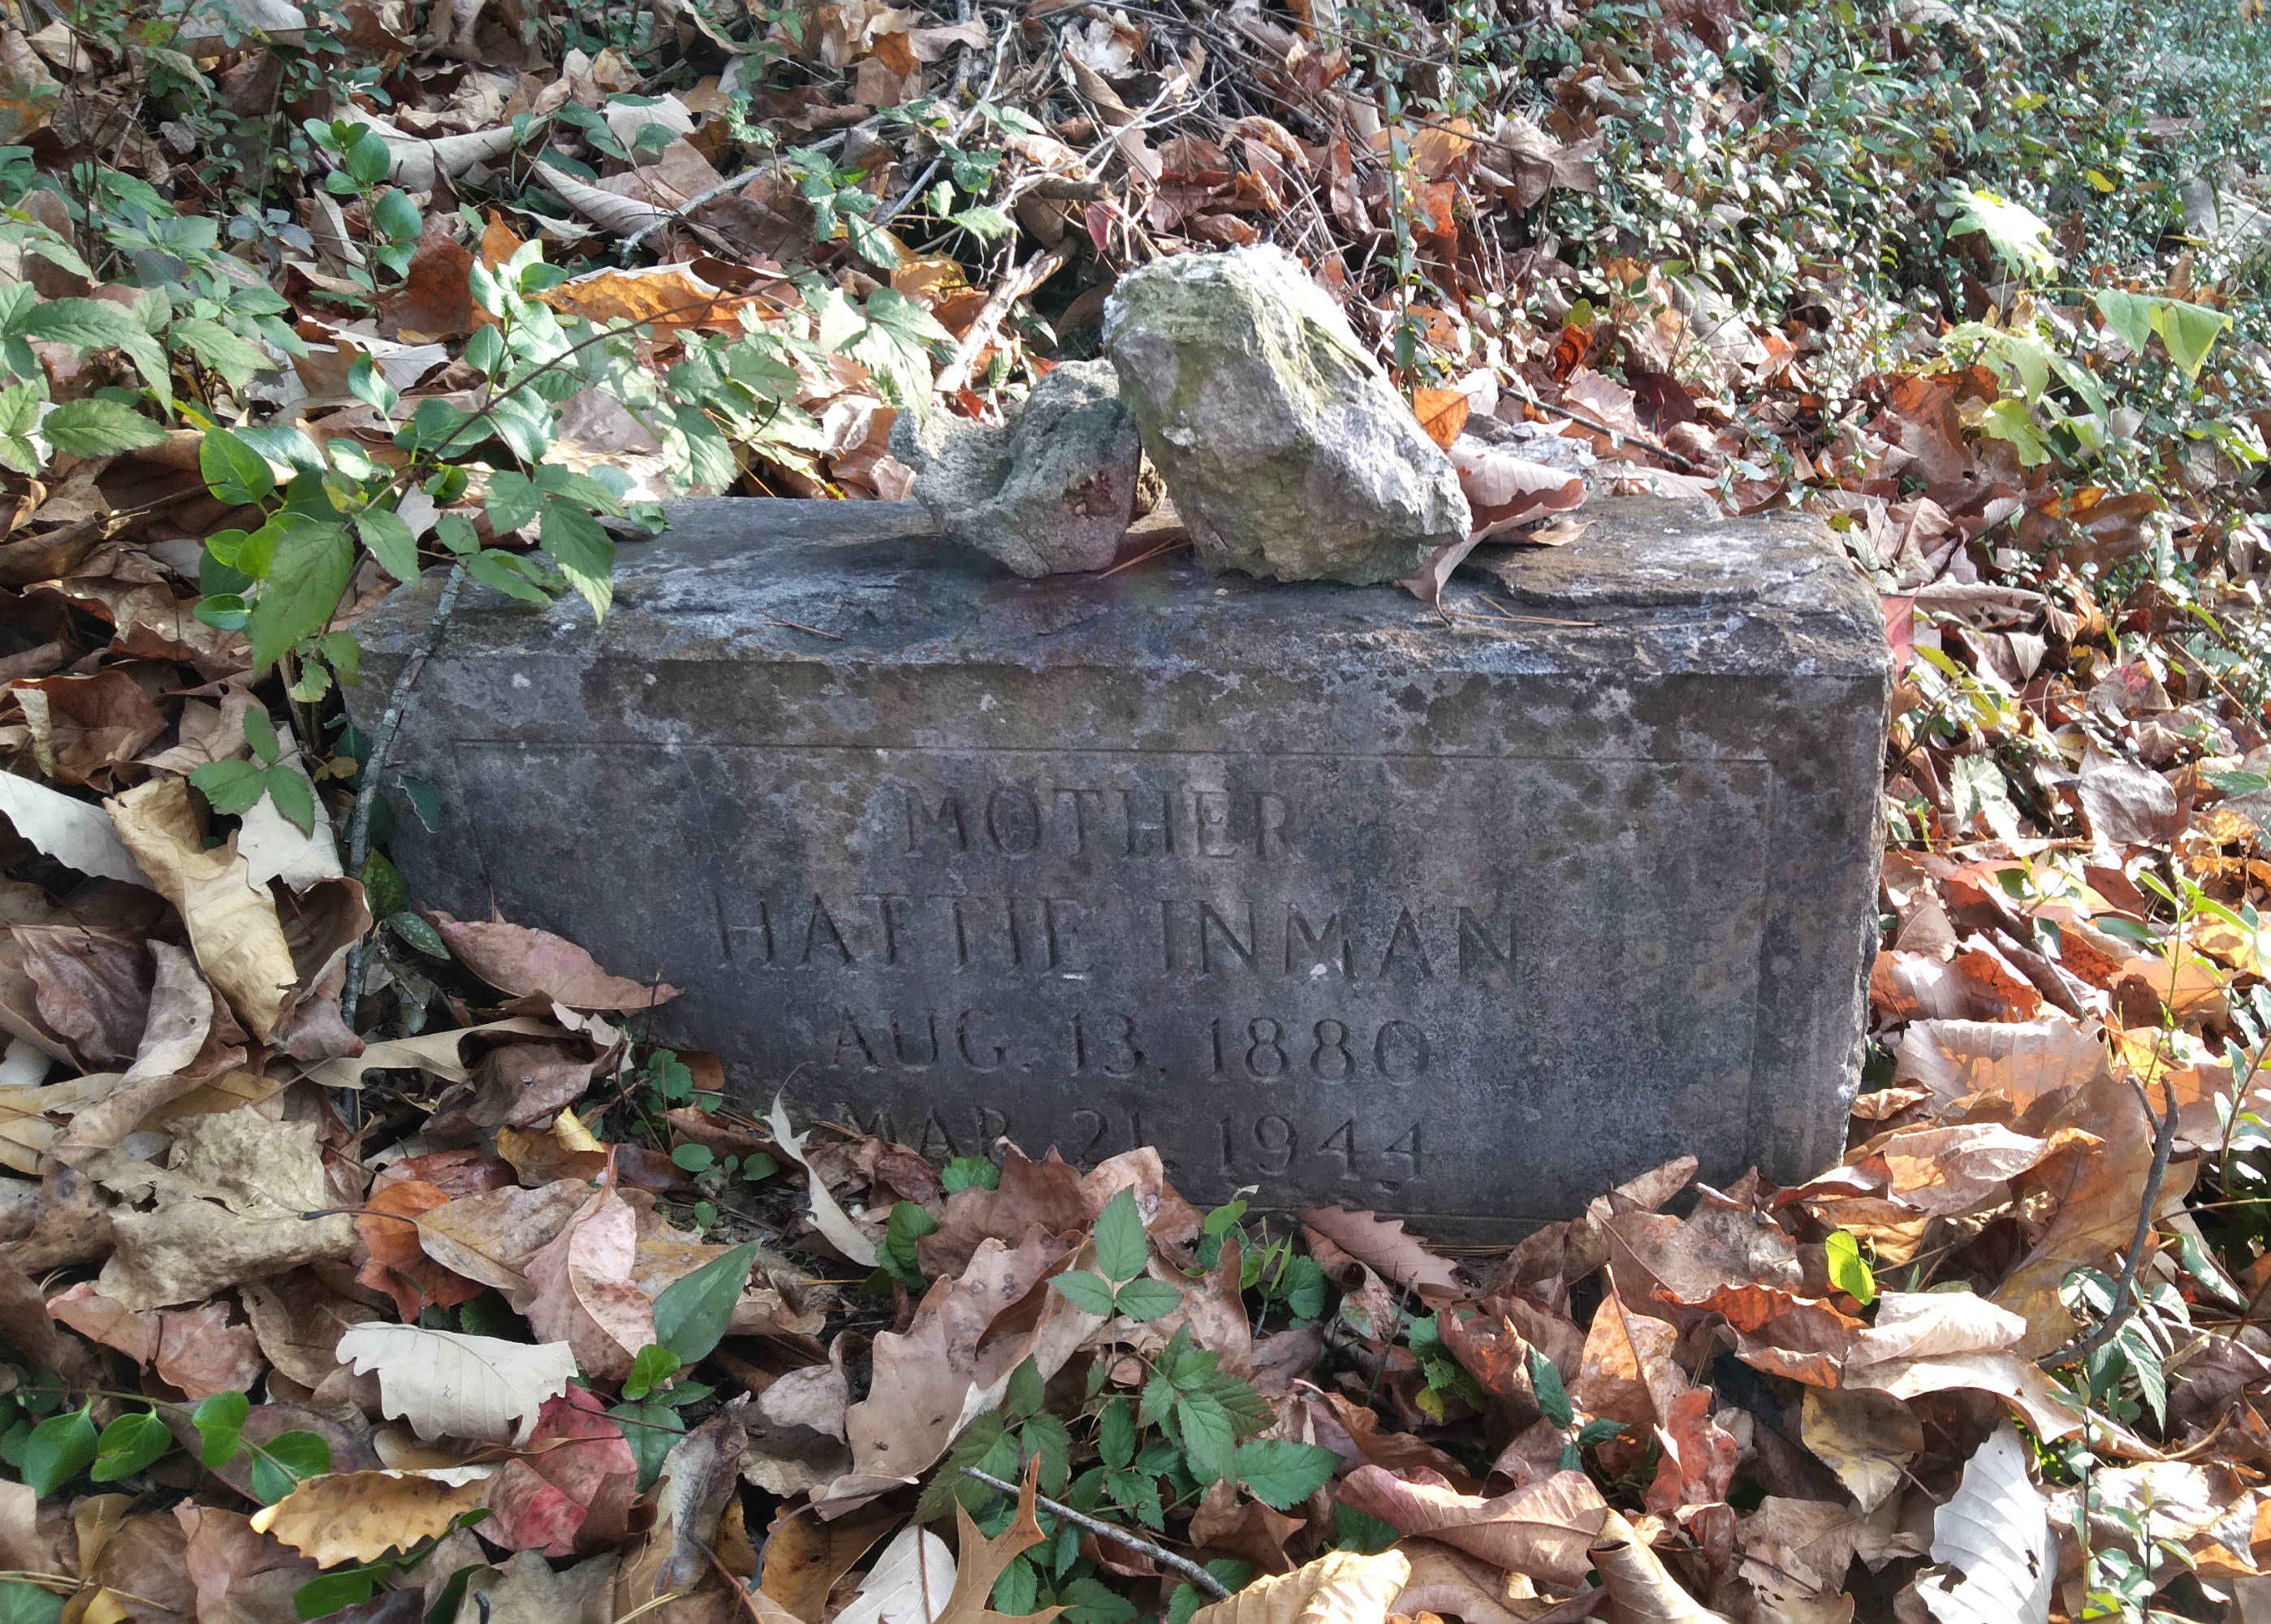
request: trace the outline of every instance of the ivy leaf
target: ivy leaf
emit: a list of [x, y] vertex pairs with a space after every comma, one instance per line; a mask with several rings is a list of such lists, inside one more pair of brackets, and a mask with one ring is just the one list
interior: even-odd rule
[[653, 1315], [657, 1343], [676, 1356], [682, 1366], [691, 1366], [710, 1353], [723, 1337], [756, 1262], [759, 1245], [751, 1241], [718, 1256], [664, 1289], [653, 1300]]
[[369, 1600], [376, 1593], [380, 1579], [391, 1571], [391, 1564], [375, 1564], [326, 1572], [295, 1589], [293, 1598], [294, 1610], [299, 1620], [314, 1620]]
[[322, 630], [336, 611], [354, 566], [354, 551], [340, 525], [303, 521], [290, 527], [279, 541], [275, 559], [264, 579], [263, 591], [251, 607], [249, 629], [256, 673], [264, 673], [300, 640]]
[[1113, 1282], [1126, 1282], [1143, 1273], [1149, 1258], [1148, 1242], [1132, 1188], [1122, 1188], [1105, 1206], [1095, 1225], [1095, 1246], [1098, 1269]]
[[153, 1410], [123, 1413], [102, 1429], [88, 1476], [95, 1482], [111, 1482], [143, 1471], [173, 1447], [173, 1434]]
[[94, 458], [160, 443], [166, 438], [163, 429], [151, 420], [117, 402], [97, 397], [65, 402], [48, 413], [39, 429], [56, 451], [78, 457]]
[[1282, 1439], [1265, 1439], [1239, 1446], [1234, 1456], [1236, 1478], [1259, 1500], [1277, 1511], [1288, 1511], [1329, 1482], [1341, 1457], [1334, 1450]]
[[47, 1499], [94, 1461], [98, 1439], [88, 1408], [50, 1417], [33, 1429], [23, 1448], [22, 1457], [17, 1464], [24, 1482], [32, 1487], [35, 1499]]
[[1083, 1312], [1107, 1316], [1113, 1312], [1114, 1293], [1111, 1285], [1101, 1275], [1087, 1270], [1076, 1270], [1057, 1276], [1052, 1282], [1053, 1287]]
[[651, 1487], [677, 1436], [685, 1433], [685, 1423], [674, 1407], [652, 1399], [643, 1402], [617, 1404], [609, 1410], [630, 1448], [638, 1470], [638, 1488], [642, 1494]]
[[255, 1495], [264, 1505], [272, 1504], [292, 1492], [301, 1480], [330, 1472], [333, 1458], [328, 1441], [316, 1433], [296, 1429], [281, 1433], [257, 1448], [250, 1473], [250, 1484]]
[[200, 1463], [209, 1469], [218, 1469], [235, 1458], [241, 1449], [241, 1430], [249, 1413], [249, 1398], [242, 1392], [224, 1392], [210, 1396], [197, 1405], [191, 1419], [200, 1435]]
[[951, 1195], [972, 1188], [990, 1189], [998, 1188], [1001, 1173], [999, 1166], [985, 1157], [957, 1157], [948, 1163], [941, 1176], [945, 1193]]

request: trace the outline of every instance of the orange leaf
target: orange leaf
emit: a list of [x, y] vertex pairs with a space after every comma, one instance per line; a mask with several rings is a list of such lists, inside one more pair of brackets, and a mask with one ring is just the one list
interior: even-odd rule
[[1470, 397], [1461, 391], [1421, 388], [1413, 391], [1413, 413], [1428, 436], [1441, 447], [1448, 450], [1458, 436], [1471, 413]]

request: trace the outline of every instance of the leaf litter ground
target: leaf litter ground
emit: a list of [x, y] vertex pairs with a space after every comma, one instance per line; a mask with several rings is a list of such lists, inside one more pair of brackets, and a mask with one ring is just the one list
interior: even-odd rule
[[[2031, 151], [2026, 201], [1996, 193], [1993, 148], [1916, 134], [1806, 43], [1855, 49], [1921, 112], [1980, 104], [2023, 133], [2027, 61], [1988, 10], [1858, 23], [1732, 5], [1521, 9], [1500, 25], [1452, 9], [817, 6], [547, 17], [348, 3], [329, 45], [179, 38], [178, 61], [101, 26], [0, 30], [11, 248], [4, 432], [7, 938], [1, 945], [0, 1616], [9, 1622], [586, 1620], [1267, 1621], [2271, 1616], [2271, 1273], [2260, 891], [2271, 881], [2260, 464], [2270, 399], [2247, 235], [2262, 153], [2230, 144], [2208, 57], [2176, 89], [2141, 72]], [[907, 493], [889, 431], [904, 410], [992, 418], [1093, 329], [1113, 275], [1154, 255], [1266, 239], [1303, 253], [1459, 465], [1485, 543], [1552, 544], [1619, 489], [1825, 512], [1880, 586], [1899, 665], [1870, 1076], [1843, 1163], [1791, 1189], [1657, 1168], [1500, 1255], [1445, 1255], [1376, 1214], [1193, 1210], [1147, 1150], [1083, 1169], [1012, 1147], [943, 1167], [871, 1136], [727, 1109], [717, 1059], [641, 1044], [637, 1015], [666, 997], [540, 930], [418, 912], [385, 863], [339, 860], [369, 744], [330, 725], [356, 615], [425, 563], [527, 591], [595, 546], [530, 473], [621, 470], [623, 503], [693, 488], [856, 499]], [[485, 403], [480, 333], [539, 304], [618, 346], [540, 429], [496, 413], [463, 467], [367, 509], [311, 624], [197, 615], [210, 554], [297, 470], [290, 428], [367, 492], [406, 464], [397, 420]], [[1448, 555], [1415, 582], [1455, 636], [1520, 635]], [[2084, 207], [2168, 211], [2204, 153], [2223, 179], [2169, 242]], [[1786, 96], [1831, 93], [1870, 145], [1791, 139]], [[251, 132], [291, 179], [246, 205], [220, 178]], [[1924, 254], [1933, 299], [1889, 294], [1868, 264]], [[189, 64], [194, 120], [137, 115]], [[286, 76], [326, 61], [363, 71], [355, 96]], [[235, 211], [229, 255], [178, 222]]]

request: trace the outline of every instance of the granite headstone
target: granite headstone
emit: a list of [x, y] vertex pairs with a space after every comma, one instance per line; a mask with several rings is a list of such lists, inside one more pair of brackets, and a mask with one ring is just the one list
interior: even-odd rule
[[[984, 1153], [1000, 1136], [1083, 1163], [1152, 1143], [1195, 1202], [1253, 1185], [1269, 1206], [1342, 1201], [1414, 1217], [1436, 1235], [1487, 1239], [1569, 1214], [1612, 1182], [1686, 1151], [1721, 1181], [1754, 1165], [1789, 1181], [1835, 1160], [1857, 1071], [1876, 871], [1878, 777], [1890, 664], [1873, 595], [1816, 522], [1794, 518], [1709, 523], [1667, 502], [1605, 503], [1566, 548], [1496, 552], [1446, 597], [1472, 615], [1448, 619], [1396, 589], [1220, 578], [1172, 554], [1116, 574], [1025, 580], [932, 537], [916, 504], [711, 500], [679, 504], [665, 537], [625, 548], [606, 625], [571, 599], [544, 611], [469, 589], [416, 689], [398, 762], [439, 790], [441, 832], [401, 812], [392, 849], [421, 902], [558, 931], [620, 974], [684, 987], [651, 1021], [657, 1038], [724, 1055], [733, 1089], [760, 1108], [784, 1087], [793, 1115], [864, 1124], [935, 1155]], [[366, 622], [365, 726], [432, 614], [439, 575], [403, 591]]]

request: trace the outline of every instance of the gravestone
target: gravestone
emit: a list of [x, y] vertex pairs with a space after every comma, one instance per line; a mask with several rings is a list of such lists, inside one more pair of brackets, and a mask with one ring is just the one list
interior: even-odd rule
[[[685, 987], [652, 1019], [659, 1039], [721, 1054], [734, 1090], [760, 1110], [784, 1086], [793, 1116], [866, 1125], [935, 1155], [983, 1153], [1000, 1136], [1083, 1163], [1152, 1143], [1195, 1202], [1253, 1185], [1269, 1206], [1340, 1201], [1412, 1216], [1439, 1237], [1499, 1237], [1573, 1211], [1611, 1183], [1686, 1151], [1717, 1181], [1754, 1165], [1787, 1181], [1835, 1161], [1856, 1076], [1876, 875], [1878, 778], [1889, 667], [1874, 600], [1816, 522], [1791, 518], [1708, 523], [1671, 503], [1606, 503], [1567, 547], [1493, 554], [1479, 588], [1463, 575], [1446, 600], [1484, 618], [1445, 618], [1398, 590], [1210, 577], [1178, 555], [1113, 574], [1027, 580], [929, 536], [916, 504], [716, 500], [680, 503], [664, 538], [623, 549], [614, 609], [599, 629], [572, 599], [542, 611], [470, 587], [414, 692], [397, 761], [440, 793], [438, 835], [398, 808], [393, 850], [421, 903], [558, 931], [620, 974]], [[367, 729], [437, 598], [438, 571], [369, 618], [357, 717]]]

